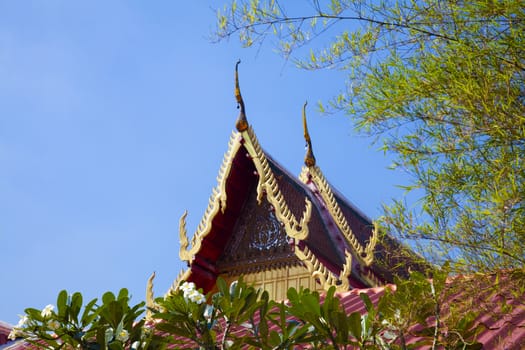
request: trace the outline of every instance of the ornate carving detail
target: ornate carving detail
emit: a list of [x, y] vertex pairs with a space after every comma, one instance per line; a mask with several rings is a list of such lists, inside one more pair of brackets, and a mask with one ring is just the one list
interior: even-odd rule
[[190, 269], [184, 270], [184, 269], [179, 272], [179, 273], [177, 277], [172, 284], [166, 293], [165, 296], [167, 296], [175, 292], [181, 283], [187, 280], [190, 275], [191, 271]]
[[339, 277], [340, 281], [342, 281], [341, 285], [338, 286], [337, 290], [340, 291], [346, 291], [350, 289], [349, 280], [352, 270], [352, 254], [347, 250], [345, 250], [345, 262], [342, 270]]
[[318, 280], [323, 289], [328, 290], [331, 286], [335, 286], [338, 291], [346, 291], [350, 289], [349, 278], [351, 274], [352, 264], [352, 255], [347, 251], [345, 251], [345, 263], [339, 276], [337, 276], [326, 268], [316, 257], [313, 252], [309, 250], [306, 245], [302, 251], [296, 243], [295, 248], [295, 254], [303, 263], [311, 274], [314, 279]]
[[250, 250], [267, 251], [274, 249], [287, 244], [286, 236], [281, 233], [281, 225], [277, 220], [272, 210], [267, 210], [268, 219], [257, 215], [255, 218], [254, 225], [256, 228], [251, 235], [252, 239], [249, 245]]
[[153, 272], [151, 276], [149, 278], [147, 283], [146, 294], [146, 318], [147, 320], [151, 320], [152, 313], [152, 309], [156, 307], [154, 299], [153, 284], [153, 283], [155, 276], [155, 272]]
[[245, 141], [244, 145], [250, 155], [259, 175], [259, 180], [257, 186], [257, 201], [260, 203], [265, 193], [270, 204], [274, 207], [276, 216], [281, 223], [284, 224], [285, 230], [288, 236], [299, 240], [303, 240], [307, 238], [308, 234], [308, 223], [310, 219], [312, 208], [311, 202], [306, 197], [305, 202], [305, 208], [301, 220], [298, 220], [289, 208], [278, 186], [277, 180], [271, 169], [267, 159], [259, 144], [251, 126], [246, 131], [241, 132]]
[[230, 138], [228, 150], [226, 152], [217, 178], [218, 184], [212, 191], [208, 206], [192, 238], [191, 243], [191, 248], [188, 249], [189, 242], [187, 237], [186, 222], [187, 211], [182, 215], [179, 221], [179, 233], [181, 246], [179, 252], [180, 260], [190, 262], [195, 254], [199, 251], [203, 240], [211, 230], [211, 223], [220, 208], [224, 212], [226, 205], [227, 196], [226, 191], [226, 180], [231, 170], [233, 159], [241, 146], [239, 133], [233, 132]]
[[330, 186], [318, 166], [313, 166], [311, 167], [303, 167], [302, 171], [299, 177], [302, 182], [306, 183], [310, 180], [315, 184], [329, 211], [336, 224], [356, 254], [357, 259], [366, 266], [369, 266], [373, 261], [374, 256], [373, 253], [377, 240], [377, 229], [372, 230], [372, 234], [365, 248], [363, 247], [354, 234], [351, 229], [339, 206]]
[[230, 240], [220, 259], [217, 263], [220, 273], [237, 274], [246, 274], [256, 272], [263, 269], [278, 268], [297, 265], [299, 263], [288, 243], [289, 239], [283, 227], [276, 217], [273, 208], [265, 198], [258, 204], [256, 198], [256, 191], [253, 191], [248, 199]]
[[370, 266], [373, 261], [374, 257], [374, 252], [378, 239], [378, 235], [379, 229], [376, 222], [373, 223], [374, 227], [372, 230], [372, 234], [369, 240], [364, 249], [364, 255], [363, 260], [366, 266]]
[[219, 268], [220, 274], [223, 274], [231, 276], [240, 275], [245, 275], [270, 270], [286, 268], [301, 265], [299, 259], [295, 256], [293, 252], [273, 252], [270, 259], [264, 259], [240, 260], [229, 264], [223, 263], [219, 264]]
[[[179, 256], [182, 261], [189, 261], [191, 260], [193, 255], [192, 252], [187, 249], [189, 244], [186, 227], [186, 221], [187, 211], [185, 211], [179, 220], [179, 239], [180, 243]], [[192, 243], [192, 247], [196, 246], [194, 245], [196, 244]]]
[[301, 170], [301, 172], [298, 177], [300, 181], [306, 184], [310, 181], [309, 173], [309, 169], [307, 166], [303, 166]]
[[384, 284], [380, 279], [376, 277], [376, 276], [370, 269], [366, 269], [362, 275], [364, 279], [368, 282], [370, 286], [383, 286]]
[[[241, 133], [244, 145], [252, 159], [259, 176], [257, 187], [257, 200], [260, 204], [264, 195], [273, 207], [277, 220], [284, 225], [285, 232], [289, 237], [301, 240], [307, 239], [308, 233], [308, 223], [311, 217], [312, 205], [309, 200], [305, 198], [305, 208], [302, 217], [299, 221], [289, 208], [280, 190], [276, 179], [265, 155], [260, 146], [251, 125], [247, 130]], [[188, 239], [186, 227], [186, 219], [187, 213], [183, 214], [179, 222], [179, 232], [181, 244], [179, 254], [181, 260], [190, 262], [201, 247], [202, 241], [209, 233], [211, 229], [211, 223], [220, 208], [224, 212], [227, 204], [226, 181], [233, 165], [233, 159], [242, 145], [239, 133], [233, 131], [218, 177], [218, 186], [214, 188], [210, 198], [208, 207], [198, 227], [191, 240], [191, 248]]]
[[233, 131], [230, 137], [228, 145], [228, 149], [224, 156], [217, 178], [218, 185], [217, 189], [221, 206], [221, 210], [223, 214], [227, 206], [226, 180], [227, 180], [229, 174], [230, 174], [233, 163], [233, 159], [241, 147], [241, 137], [238, 132]]

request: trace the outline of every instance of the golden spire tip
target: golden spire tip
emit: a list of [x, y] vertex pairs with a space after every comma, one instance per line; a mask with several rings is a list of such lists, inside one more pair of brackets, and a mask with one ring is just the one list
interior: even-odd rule
[[240, 58], [236, 63], [235, 68], [235, 95], [237, 102], [237, 108], [240, 108], [240, 113], [238, 118], [236, 122], [236, 127], [239, 132], [245, 131], [248, 127], [248, 124], [246, 116], [244, 103], [242, 97], [240, 90], [239, 84], [238, 73], [238, 66], [241, 62]]
[[306, 100], [303, 106], [303, 115], [302, 113], [303, 121], [304, 136], [306, 143], [306, 152], [305, 159], [304, 161], [306, 166], [310, 167], [315, 166], [316, 162], [313, 152], [312, 148], [311, 139], [308, 131], [306, 117], [306, 110], [307, 102]]

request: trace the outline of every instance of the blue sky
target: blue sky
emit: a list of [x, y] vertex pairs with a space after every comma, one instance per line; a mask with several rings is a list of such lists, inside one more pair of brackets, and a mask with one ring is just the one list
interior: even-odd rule
[[350, 119], [343, 115], [321, 116], [314, 106], [316, 101], [329, 98], [344, 87], [344, 73], [340, 71], [311, 72], [301, 71], [277, 56], [268, 44], [261, 49], [242, 49], [235, 38], [215, 45], [208, 39], [214, 27], [216, 1], [49, 1], [0, 1], [0, 264], [0, 319], [15, 324], [26, 307], [41, 308], [55, 301], [59, 290], [81, 291], [87, 300], [126, 286], [136, 302], [144, 300], [147, 277], [156, 270], [155, 292], [162, 295], [183, 267], [178, 258], [178, 221], [185, 209], [189, 210], [188, 231], [193, 232], [207, 205], [238, 112], [233, 93], [234, 63], [241, 58], [240, 79], [248, 117], [266, 151], [293, 173], [299, 174], [305, 151], [300, 118], [303, 101], [309, 100], [308, 117], [315, 155], [327, 179], [351, 201], [372, 218], [379, 216], [381, 204], [403, 193], [395, 185], [405, 180], [404, 175], [385, 169], [392, 162], [368, 140], [353, 133]]

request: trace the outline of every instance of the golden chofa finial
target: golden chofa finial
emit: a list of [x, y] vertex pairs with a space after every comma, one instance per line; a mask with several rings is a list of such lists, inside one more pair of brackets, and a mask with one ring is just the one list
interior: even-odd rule
[[312, 148], [311, 139], [308, 131], [306, 117], [306, 112], [307, 100], [304, 104], [303, 109], [303, 115], [302, 113], [303, 118], [304, 138], [305, 138], [307, 150], [306, 148], [305, 162], [304, 160], [306, 166], [310, 167], [315, 166], [316, 162], [313, 152]]
[[248, 126], [248, 124], [245, 112], [245, 108], [243, 100], [241, 94], [239, 85], [238, 72], [238, 66], [242, 60], [238, 60], [235, 67], [235, 96], [238, 104], [237, 108], [240, 108], [240, 113], [238, 118], [236, 122], [236, 127], [239, 132], [241, 132], [247, 130]]

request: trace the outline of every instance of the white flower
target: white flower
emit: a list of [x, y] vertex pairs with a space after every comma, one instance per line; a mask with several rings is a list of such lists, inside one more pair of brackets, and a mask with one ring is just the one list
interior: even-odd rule
[[18, 323], [15, 328], [21, 328], [25, 326], [28, 321], [28, 316], [20, 316], [20, 319]]
[[185, 295], [185, 298], [187, 298], [193, 302], [200, 304], [204, 303], [206, 300], [203, 294], [195, 290], [193, 290], [189, 292], [188, 295]]
[[181, 289], [186, 295], [186, 293], [196, 289], [196, 287], [194, 283], [192, 282], [185, 282], [178, 288]]
[[9, 341], [10, 340], [14, 340], [12, 341], [16, 340], [17, 336], [17, 332], [16, 328], [13, 328], [10, 332], [8, 336]]
[[54, 331], [58, 329], [60, 327], [60, 323], [56, 320], [49, 320], [47, 323], [48, 328]]
[[52, 314], [53, 309], [54, 311], [54, 306], [50, 304], [49, 303], [41, 312], [41, 316], [45, 318], [48, 317], [50, 317]]
[[8, 336], [8, 339], [13, 340], [24, 336], [23, 328], [27, 323], [29, 321], [28, 316], [21, 316], [20, 314], [20, 319], [16, 326], [12, 328]]
[[8, 339], [15, 341], [16, 339], [24, 336], [24, 332], [20, 328], [14, 327], [10, 332], [8, 336]]
[[200, 304], [206, 301], [206, 300], [203, 294], [196, 290], [196, 285], [192, 282], [183, 282], [179, 287], [179, 289], [183, 291], [183, 295], [186, 300], [190, 300], [195, 303]]
[[129, 334], [127, 330], [123, 329], [117, 334], [116, 339], [122, 342], [126, 342], [129, 338]]

